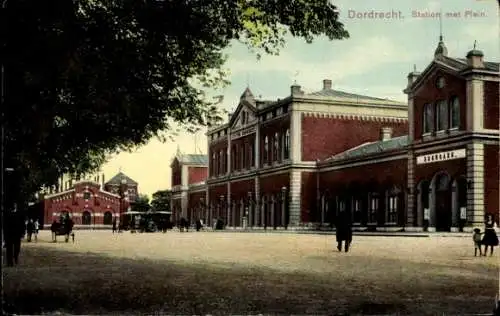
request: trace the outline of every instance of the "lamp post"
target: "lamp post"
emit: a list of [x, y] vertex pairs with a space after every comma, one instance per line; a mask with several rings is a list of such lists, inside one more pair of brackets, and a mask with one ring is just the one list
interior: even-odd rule
[[221, 216], [222, 218], [222, 212], [224, 209], [224, 204], [225, 206], [224, 200], [225, 196], [223, 195], [221, 195], [220, 198], [220, 206], [218, 212], [217, 211], [216, 228], [219, 223], [219, 221], [222, 221]]
[[281, 211], [282, 217], [281, 215], [283, 227], [286, 229], [287, 229], [288, 225], [288, 218], [286, 210], [287, 210], [287, 187], [283, 186], [281, 190], [282, 209]]
[[[203, 216], [202, 214], [204, 214], [205, 207], [204, 206], [204, 200], [205, 199], [201, 198], [199, 200], [199, 211], [198, 220], [201, 220]], [[205, 218], [204, 220], [206, 220]]]
[[253, 200], [253, 196], [252, 192], [248, 192], [247, 194], [248, 198], [248, 209], [247, 213], [249, 213], [248, 217], [248, 225], [251, 229], [254, 225], [254, 220], [255, 216], [254, 209], [253, 204], [254, 206]]

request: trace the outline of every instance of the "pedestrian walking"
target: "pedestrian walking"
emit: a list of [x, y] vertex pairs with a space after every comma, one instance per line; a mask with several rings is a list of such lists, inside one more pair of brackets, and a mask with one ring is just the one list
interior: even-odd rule
[[22, 216], [17, 208], [15, 203], [13, 209], [5, 214], [4, 221], [4, 235], [6, 251], [7, 266], [12, 266], [17, 265], [19, 261], [19, 257], [21, 246], [21, 239], [23, 238], [25, 231], [25, 223]]
[[495, 229], [496, 225], [493, 216], [494, 215], [488, 214], [485, 223], [485, 230], [484, 235], [482, 241], [482, 243], [485, 247], [483, 255], [486, 256], [487, 254], [488, 245], [490, 248], [490, 256], [492, 256], [493, 255], [494, 247], [499, 245], [499, 240], [497, 235], [496, 234]]
[[31, 242], [33, 233], [34, 233], [34, 223], [32, 219], [29, 219], [26, 229], [27, 235], [27, 242]]
[[482, 256], [482, 249], [481, 251], [482, 243], [482, 236], [481, 231], [479, 228], [475, 228], [474, 230], [473, 237], [474, 246], [475, 250], [474, 251], [474, 255], [477, 256], [477, 252], [479, 252], [479, 255]]
[[34, 222], [34, 234], [35, 242], [37, 242], [37, 238], [39, 230], [39, 222], [37, 218]]
[[337, 216], [336, 221], [336, 235], [337, 247], [338, 251], [342, 251], [342, 242], [344, 242], [344, 249], [347, 253], [352, 242], [352, 228], [351, 217], [349, 213], [345, 211], [340, 211]]
[[112, 232], [113, 234], [116, 232], [117, 226], [117, 222], [115, 218], [112, 223]]

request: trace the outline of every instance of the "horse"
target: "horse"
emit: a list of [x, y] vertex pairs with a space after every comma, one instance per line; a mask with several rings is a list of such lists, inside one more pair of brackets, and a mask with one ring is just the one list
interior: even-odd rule
[[65, 236], [65, 242], [69, 242], [69, 237], [71, 236], [73, 244], [75, 240], [75, 235], [73, 231], [72, 232], [73, 224], [73, 223], [70, 219], [69, 221], [65, 223], [57, 222], [54, 221], [51, 226], [51, 227], [53, 242], [57, 242], [57, 236]]

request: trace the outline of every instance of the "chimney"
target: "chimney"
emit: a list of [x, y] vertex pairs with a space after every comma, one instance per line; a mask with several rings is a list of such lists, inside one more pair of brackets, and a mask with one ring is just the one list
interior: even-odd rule
[[296, 84], [293, 84], [291, 87], [291, 94], [292, 96], [297, 95], [303, 95], [303, 91], [301, 91], [301, 86]]
[[381, 130], [381, 141], [386, 141], [391, 139], [392, 137], [392, 133], [393, 131], [391, 127], [383, 127]]
[[468, 66], [472, 68], [484, 68], [484, 64], [483, 59], [484, 54], [479, 50], [474, 49], [470, 51], [469, 51], [467, 55], [466, 54], [467, 62]]
[[101, 178], [102, 184], [102, 189], [104, 189], [105, 183], [105, 177], [103, 173]]
[[421, 73], [417, 71], [416, 66], [415, 64], [414, 67], [413, 71], [408, 74], [407, 79], [408, 77], [408, 81], [407, 88], [408, 88], [415, 82], [420, 75]]
[[328, 79], [324, 79], [323, 82], [323, 90], [327, 90], [332, 89], [332, 80]]

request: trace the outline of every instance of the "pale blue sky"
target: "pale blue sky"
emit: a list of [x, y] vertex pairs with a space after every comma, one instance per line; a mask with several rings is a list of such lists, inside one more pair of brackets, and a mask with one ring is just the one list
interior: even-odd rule
[[[329, 41], [320, 37], [312, 44], [307, 44], [304, 40], [290, 38], [279, 56], [263, 56], [260, 61], [243, 45], [236, 43], [228, 50], [229, 58], [226, 66], [230, 71], [231, 85], [222, 91], [212, 91], [212, 93], [225, 95], [223, 105], [228, 111], [236, 107], [240, 96], [247, 84], [247, 78], [254, 95], [272, 99], [289, 95], [290, 86], [295, 78], [306, 92], [321, 89], [323, 79], [332, 79], [334, 89], [373, 96], [406, 101], [406, 97], [402, 92], [407, 82], [406, 77], [416, 63], [417, 70], [423, 70], [432, 59], [439, 35], [439, 18], [412, 18], [412, 11], [427, 12], [443, 12], [442, 20], [444, 40], [450, 56], [463, 58], [477, 39], [477, 47], [484, 52], [486, 61], [499, 61], [500, 49], [498, 38], [499, 21], [497, 0], [448, 0], [436, 1], [414, 0], [331, 0], [340, 8], [340, 18], [351, 35], [349, 39], [340, 41]], [[170, 188], [170, 164], [178, 145], [184, 153], [195, 153], [195, 143], [202, 153], [206, 153], [206, 140], [202, 132], [196, 136], [185, 134], [179, 136], [175, 142], [161, 143], [156, 140], [132, 153], [123, 153], [115, 157], [102, 168], [108, 180], [121, 166], [124, 172], [138, 182], [140, 191], [149, 195], [158, 190]], [[401, 11], [403, 18], [375, 19], [348, 18], [349, 9], [360, 13], [372, 11]], [[486, 13], [486, 17], [464, 17], [467, 10]], [[460, 17], [444, 17], [447, 12], [460, 12]]]

